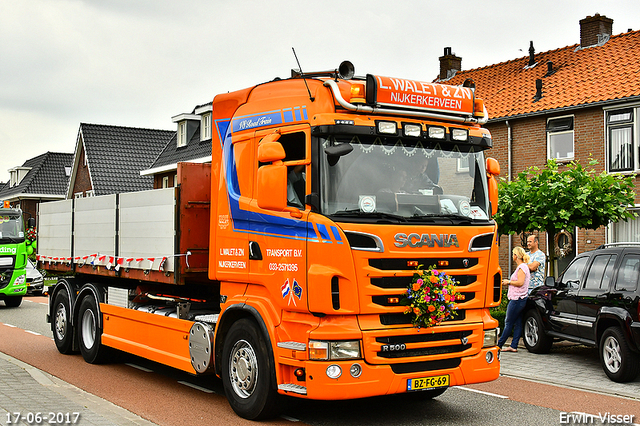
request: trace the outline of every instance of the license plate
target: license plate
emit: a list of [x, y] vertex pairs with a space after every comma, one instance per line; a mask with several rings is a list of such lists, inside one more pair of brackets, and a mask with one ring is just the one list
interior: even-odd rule
[[422, 378], [408, 379], [407, 382], [407, 391], [423, 390], [446, 387], [450, 385], [450, 375], [441, 375], [443, 376], [438, 376]]

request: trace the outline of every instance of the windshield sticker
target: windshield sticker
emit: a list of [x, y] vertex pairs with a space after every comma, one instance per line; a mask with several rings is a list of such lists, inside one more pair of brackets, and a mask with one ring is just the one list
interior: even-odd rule
[[359, 200], [359, 206], [360, 210], [366, 213], [370, 213], [375, 211], [376, 209], [376, 198], [375, 196], [367, 195], [360, 195]]

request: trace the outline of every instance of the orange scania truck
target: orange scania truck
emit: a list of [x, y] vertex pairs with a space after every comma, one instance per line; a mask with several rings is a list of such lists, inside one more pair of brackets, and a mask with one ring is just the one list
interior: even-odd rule
[[[451, 386], [490, 381], [499, 377], [498, 322], [488, 313], [501, 299], [496, 223], [498, 162], [484, 154], [492, 145], [491, 133], [482, 127], [488, 117], [482, 100], [475, 97], [473, 82], [455, 86], [373, 75], [355, 77], [352, 64], [346, 61], [336, 70], [308, 73], [293, 70], [291, 77], [216, 96], [212, 103], [212, 164], [178, 163], [177, 187], [68, 200], [40, 204], [38, 259], [44, 270], [67, 272], [50, 291], [49, 317], [56, 347], [63, 355], [79, 351], [88, 363], [105, 362], [116, 349], [195, 374], [215, 374], [221, 378], [229, 403], [238, 415], [253, 420], [275, 415], [280, 394], [324, 401], [416, 392], [428, 399], [439, 395]], [[402, 302], [417, 268], [435, 267], [453, 277], [462, 296], [454, 316], [433, 327], [415, 327]]]

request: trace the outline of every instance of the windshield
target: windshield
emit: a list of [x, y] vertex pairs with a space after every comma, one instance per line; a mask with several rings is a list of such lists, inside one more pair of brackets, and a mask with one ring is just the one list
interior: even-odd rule
[[[381, 138], [377, 136], [331, 136], [320, 140], [324, 151], [321, 155], [321, 210], [326, 215], [394, 217], [400, 220], [409, 220], [430, 217], [459, 217], [470, 219], [489, 220], [489, 204], [487, 194], [484, 156], [480, 148], [462, 144], [433, 145], [426, 147], [420, 142], [399, 138]], [[339, 157], [324, 154], [325, 148], [342, 143], [350, 143], [353, 151]]]
[[21, 242], [24, 240], [24, 231], [23, 226], [22, 219], [20, 215], [12, 214], [0, 214], [0, 241], [7, 242], [14, 242], [12, 243]]

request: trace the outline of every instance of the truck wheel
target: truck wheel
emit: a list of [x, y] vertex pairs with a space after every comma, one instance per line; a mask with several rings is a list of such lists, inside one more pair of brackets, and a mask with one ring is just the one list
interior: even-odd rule
[[551, 338], [545, 334], [544, 327], [539, 313], [534, 309], [529, 309], [525, 314], [523, 320], [524, 324], [523, 331], [524, 342], [526, 347], [529, 352], [541, 354], [548, 353], [550, 350], [553, 342]]
[[276, 408], [277, 392], [272, 381], [272, 374], [273, 368], [266, 342], [254, 321], [247, 319], [241, 319], [232, 325], [225, 340], [222, 357], [222, 377], [225, 393], [232, 408], [239, 416], [251, 420], [257, 420], [271, 417], [276, 414]]
[[96, 300], [93, 296], [87, 295], [81, 301], [77, 325], [78, 339], [80, 351], [85, 361], [92, 364], [100, 364], [107, 360], [109, 356], [109, 348], [101, 344], [102, 329], [98, 328], [98, 317], [100, 314]]
[[12, 296], [5, 298], [4, 301], [7, 307], [15, 308], [20, 306], [22, 301], [22, 296]]
[[621, 329], [617, 327], [609, 327], [603, 334], [600, 343], [600, 358], [604, 371], [610, 379], [616, 382], [626, 382], [633, 381], [637, 376], [640, 370], [640, 357], [631, 351], [627, 342]]
[[71, 320], [71, 312], [70, 299], [66, 289], [61, 289], [56, 295], [53, 302], [53, 325], [52, 323], [54, 341], [59, 352], [63, 354], [70, 354], [74, 353], [73, 346], [73, 333], [74, 329]]

